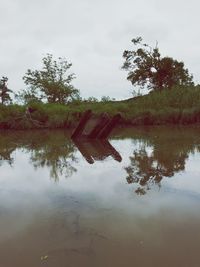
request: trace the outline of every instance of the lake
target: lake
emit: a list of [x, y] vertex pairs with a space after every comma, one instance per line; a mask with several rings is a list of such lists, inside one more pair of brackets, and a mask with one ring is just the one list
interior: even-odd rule
[[56, 267], [116, 267], [120, 266], [159, 267], [200, 267], [200, 261], [199, 251], [200, 245], [200, 127], [136, 127], [123, 130], [116, 130], [108, 141], [81, 141], [71, 142], [69, 131], [52, 130], [4, 132], [0, 134], [0, 267], [37, 267], [41, 266]]

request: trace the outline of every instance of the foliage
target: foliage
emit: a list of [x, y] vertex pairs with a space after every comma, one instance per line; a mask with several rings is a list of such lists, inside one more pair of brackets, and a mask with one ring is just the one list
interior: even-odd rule
[[122, 69], [129, 71], [127, 79], [134, 85], [138, 85], [142, 88], [146, 86], [149, 89], [156, 90], [169, 89], [175, 86], [186, 86], [193, 85], [193, 76], [189, 74], [188, 69], [184, 69], [184, 63], [176, 60], [170, 57], [162, 57], [158, 48], [157, 45], [153, 48], [146, 44], [142, 42], [142, 37], [137, 37], [132, 40], [132, 42], [136, 47], [133, 51], [125, 50], [123, 54], [125, 61], [122, 67]]
[[10, 92], [12, 92], [12, 90], [8, 89], [7, 85], [8, 79], [8, 78], [3, 76], [1, 80], [0, 81], [0, 96], [1, 104], [8, 104], [12, 102], [12, 100], [10, 96]]
[[90, 102], [97, 103], [98, 101], [98, 99], [92, 96], [90, 97], [85, 101]]
[[27, 72], [23, 78], [25, 84], [32, 87], [27, 91], [23, 92], [26, 102], [30, 97], [33, 98], [47, 100], [48, 103], [57, 103], [64, 104], [73, 99], [77, 97], [79, 93], [77, 89], [75, 89], [71, 83], [74, 78], [74, 74], [67, 74], [68, 69], [73, 65], [63, 58], [58, 58], [58, 61], [54, 60], [52, 54], [47, 54], [47, 56], [42, 59], [43, 65], [42, 70], [32, 70], [28, 69]]
[[80, 119], [81, 114], [86, 110], [91, 109], [96, 118], [102, 113], [106, 112], [111, 116], [120, 113], [123, 119], [122, 121], [124, 125], [153, 125], [176, 124], [189, 124], [200, 123], [200, 86], [193, 86], [191, 87], [175, 87], [171, 90], [163, 90], [160, 92], [153, 92], [147, 95], [137, 97], [122, 101], [97, 102], [79, 101], [75, 101], [71, 102], [67, 105], [49, 103], [31, 102], [28, 106], [35, 112], [29, 114], [30, 120], [27, 119], [26, 112], [27, 106], [17, 105], [0, 105], [0, 129], [19, 129], [42, 128], [64, 128], [75, 127]]
[[15, 93], [15, 97], [19, 103], [22, 103], [26, 105], [29, 104], [36, 102], [36, 103], [38, 102], [42, 102], [42, 97], [37, 93], [37, 89], [34, 87], [32, 86], [28, 88], [21, 91], [16, 94]]
[[115, 98], [112, 98], [112, 99], [108, 96], [102, 96], [101, 101], [104, 102], [115, 101]]

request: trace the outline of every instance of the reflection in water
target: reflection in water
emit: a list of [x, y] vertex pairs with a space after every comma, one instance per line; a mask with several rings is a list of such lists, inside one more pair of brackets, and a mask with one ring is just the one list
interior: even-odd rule
[[30, 159], [35, 168], [50, 167], [50, 176], [56, 181], [58, 181], [61, 174], [67, 177], [71, 176], [75, 171], [76, 173], [76, 168], [72, 164], [76, 162], [76, 158], [74, 155], [76, 149], [72, 142], [71, 142], [67, 133], [60, 131], [43, 131], [23, 132], [17, 131], [13, 133], [9, 132], [5, 132], [1, 133], [0, 138], [0, 164], [3, 164], [3, 162], [7, 162], [12, 165], [14, 158], [13, 160], [12, 153], [17, 149], [21, 149], [25, 152], [30, 152]]
[[67, 133], [60, 131], [53, 132], [43, 131], [37, 131], [33, 132], [24, 132], [23, 134], [19, 132], [15, 132], [14, 134], [6, 132], [6, 133], [0, 135], [0, 164], [7, 162], [11, 165], [14, 160], [11, 155], [17, 148], [21, 148], [32, 153], [30, 159], [35, 168], [41, 168], [46, 166], [50, 168], [50, 176], [56, 181], [58, 181], [60, 176], [70, 177], [75, 171], [76, 173], [76, 168], [71, 164], [77, 163], [77, 159], [75, 155], [76, 150], [78, 149], [87, 162], [91, 164], [96, 160], [100, 161], [105, 159], [109, 156], [111, 156], [117, 161], [121, 163], [122, 159], [120, 155], [110, 143], [106, 140], [75, 140], [72, 142]]
[[[184, 170], [186, 161], [188, 154], [200, 149], [199, 144], [199, 130], [195, 128], [186, 129], [178, 128], [171, 129], [159, 127], [150, 128], [149, 127], [132, 129], [124, 132], [120, 138], [132, 138], [134, 151], [129, 157], [130, 162], [127, 167], [124, 163], [124, 168], [127, 173], [126, 181], [130, 184], [135, 184], [138, 186], [135, 192], [140, 195], [145, 194], [151, 187], [151, 185], [156, 184], [160, 187], [163, 177], [173, 177], [174, 174]], [[119, 152], [112, 146], [108, 140], [75, 140], [71, 141], [69, 133], [61, 131], [49, 131], [19, 132], [14, 133], [8, 132], [1, 133], [0, 138], [0, 165], [6, 162], [13, 166], [14, 159], [12, 155], [16, 149], [21, 149], [30, 152], [30, 159], [35, 169], [46, 167], [50, 168], [50, 175], [55, 181], [59, 181], [59, 176], [71, 177], [73, 173], [77, 171], [75, 166], [78, 162], [76, 155], [77, 148], [88, 163], [92, 164], [96, 161], [102, 161], [110, 156], [118, 162], [122, 162], [122, 158]], [[134, 142], [138, 142], [139, 147], [134, 146]]]
[[173, 177], [176, 172], [183, 171], [185, 166], [185, 161], [188, 156], [187, 152], [180, 151], [180, 153], [174, 155], [172, 149], [170, 154], [166, 153], [162, 154], [162, 148], [161, 151], [157, 150], [153, 150], [150, 155], [147, 152], [145, 146], [144, 146], [138, 150], [135, 150], [130, 158], [130, 165], [124, 168], [126, 169], [128, 175], [126, 179], [129, 184], [133, 183], [137, 183], [140, 185], [135, 192], [139, 194], [145, 194], [147, 189], [149, 190], [151, 184], [156, 184], [161, 187], [161, 180], [165, 177]]
[[12, 165], [14, 160], [12, 156], [11, 155], [16, 148], [16, 146], [12, 144], [10, 144], [10, 140], [9, 136], [5, 135], [2, 135], [1, 133], [0, 138], [0, 166], [5, 162], [6, 162], [10, 165]]
[[87, 140], [82, 139], [84, 140], [73, 140], [75, 144], [81, 153], [88, 163], [92, 164], [96, 161], [94, 160], [99, 160], [101, 161], [105, 159], [109, 156], [112, 156], [116, 161], [121, 162], [122, 160], [121, 155], [116, 150], [109, 142], [108, 140], [100, 140], [102, 139], [96, 140]]
[[[45, 167], [46, 166], [50, 168], [50, 176], [56, 180], [54, 181], [59, 181], [59, 176], [64, 175], [66, 178], [71, 176], [75, 171], [76, 173], [76, 169], [72, 164], [76, 162], [77, 162], [77, 160], [75, 156], [74, 157], [75, 148], [74, 146], [65, 135], [63, 136], [55, 135], [52, 139], [51, 136], [47, 139], [45, 143], [36, 148], [32, 149], [31, 157], [31, 161], [36, 169], [41, 167]], [[63, 137], [65, 138], [60, 138]]]
[[[139, 187], [134, 191], [140, 195], [144, 195], [151, 187], [151, 185], [156, 184], [160, 187], [161, 185], [161, 180], [165, 177], [173, 177], [176, 172], [184, 171], [185, 167], [186, 160], [188, 157], [189, 153], [193, 153], [195, 150], [199, 150], [199, 143], [198, 131], [190, 131], [186, 131], [181, 131], [181, 129], [174, 129], [173, 131], [169, 131], [165, 128], [154, 128], [150, 131], [147, 131], [148, 127], [146, 130], [141, 131], [142, 142], [140, 145], [139, 149], [135, 149], [132, 156], [129, 157], [130, 161], [129, 165], [125, 167], [127, 174], [126, 181], [127, 179], [128, 184], [136, 183]], [[143, 139], [145, 135], [146, 139]]]
[[[121, 133], [116, 131], [116, 137], [109, 141], [80, 142], [72, 143], [67, 132], [59, 131], [48, 131], [18, 132], [11, 133], [5, 132], [0, 133], [0, 236], [0, 267], [26, 266], [33, 267], [39, 266], [58, 267], [76, 266], [80, 267], [124, 266], [159, 267], [178, 267], [199, 266], [200, 218], [199, 212], [200, 193], [199, 170], [198, 166], [200, 157], [199, 149], [200, 139], [200, 130], [196, 128], [139, 128], [129, 129]], [[125, 178], [136, 190], [136, 194], [132, 194], [132, 188], [126, 184]], [[162, 186], [161, 190], [154, 190], [153, 185]], [[60, 183], [55, 184], [49, 177], [53, 178]], [[61, 179], [70, 176], [74, 179]], [[137, 194], [145, 195], [138, 198]], [[168, 176], [172, 179], [162, 179]], [[148, 194], [144, 193], [151, 189]]]

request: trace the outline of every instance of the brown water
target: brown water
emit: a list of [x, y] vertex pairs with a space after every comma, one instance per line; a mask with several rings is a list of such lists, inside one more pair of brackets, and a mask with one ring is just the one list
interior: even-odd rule
[[71, 142], [67, 132], [59, 131], [19, 132], [11, 133], [5, 132], [0, 134], [0, 267], [37, 267], [41, 266], [56, 267], [102, 267], [135, 266], [160, 267], [165, 266], [200, 267], [200, 167], [200, 128], [174, 128], [160, 127], [158, 128], [137, 128], [115, 133], [114, 137], [107, 142]]

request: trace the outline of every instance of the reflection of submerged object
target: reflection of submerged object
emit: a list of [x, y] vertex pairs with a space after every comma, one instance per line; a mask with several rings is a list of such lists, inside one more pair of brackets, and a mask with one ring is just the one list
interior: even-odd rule
[[73, 140], [75, 144], [81, 153], [88, 163], [92, 164], [96, 161], [94, 160], [103, 160], [109, 156], [112, 156], [116, 161], [120, 162], [122, 161], [122, 157], [121, 156], [109, 142], [108, 140], [96, 140], [82, 139], [80, 140]]
[[92, 112], [91, 110], [87, 110], [83, 115], [78, 125], [74, 131], [71, 137], [73, 139], [81, 138], [96, 139], [107, 139], [113, 129], [117, 124], [119, 121], [121, 117], [121, 115], [119, 114], [117, 114], [111, 118], [109, 118], [108, 114], [105, 113], [101, 114], [97, 123], [88, 135], [83, 135], [83, 132], [86, 126], [86, 125], [92, 116]]

